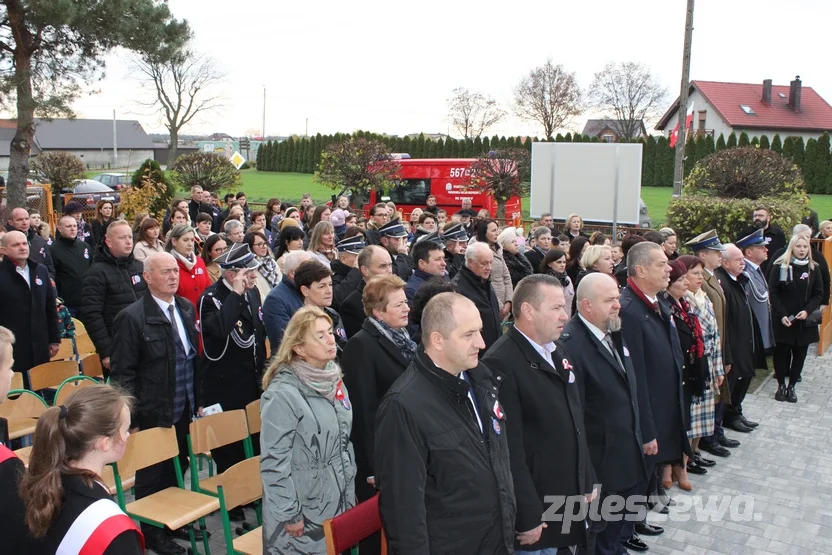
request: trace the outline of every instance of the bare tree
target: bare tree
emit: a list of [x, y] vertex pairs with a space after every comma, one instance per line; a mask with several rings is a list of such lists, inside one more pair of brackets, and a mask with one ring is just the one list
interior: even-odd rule
[[582, 113], [582, 93], [576, 79], [575, 73], [566, 71], [562, 65], [554, 65], [550, 58], [544, 65], [534, 69], [521, 80], [515, 91], [515, 114], [522, 119], [539, 123], [543, 126], [545, 137], [550, 138], [556, 130], [565, 127], [573, 117]]
[[506, 114], [498, 105], [494, 99], [476, 91], [472, 92], [465, 88], [461, 87], [453, 90], [453, 95], [448, 100], [449, 117], [452, 124], [466, 140], [480, 136], [488, 129], [504, 118]]
[[608, 63], [601, 72], [595, 74], [594, 79], [589, 91], [589, 96], [593, 105], [604, 112], [606, 118], [611, 119], [615, 131], [620, 137], [630, 139], [640, 136], [642, 132], [642, 121], [658, 116], [667, 98], [667, 90], [645, 65], [633, 62], [619, 63]]
[[220, 106], [220, 97], [209, 90], [225, 76], [216, 69], [214, 61], [185, 47], [167, 60], [149, 55], [134, 58], [133, 62], [138, 71], [137, 79], [144, 84], [153, 87], [155, 94], [153, 100], [139, 103], [153, 109], [162, 116], [170, 135], [168, 163], [172, 165], [176, 160], [176, 152], [180, 130], [194, 119], [198, 114], [216, 109]]

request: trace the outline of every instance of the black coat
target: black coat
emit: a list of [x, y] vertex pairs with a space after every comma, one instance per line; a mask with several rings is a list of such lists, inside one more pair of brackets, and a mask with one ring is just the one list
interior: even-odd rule
[[365, 320], [360, 330], [348, 342], [342, 356], [343, 380], [354, 408], [351, 438], [355, 452], [357, 470], [356, 481], [356, 494], [360, 502], [374, 496], [374, 488], [366, 483], [366, 478], [375, 475], [374, 464], [374, 451], [376, 416], [383, 397], [393, 384], [407, 369], [409, 362], [402, 353], [390, 340], [383, 336], [369, 320]]
[[[109, 220], [105, 222], [100, 222], [97, 218], [91, 221], [91, 231], [90, 244], [95, 249], [98, 245], [103, 244], [107, 229], [112, 220]], [[190, 221], [195, 222], [195, 218]]]
[[482, 420], [482, 432], [476, 422], [468, 398], [469, 387], [465, 381], [437, 367], [420, 347], [413, 362], [386, 394], [377, 413], [375, 452], [376, 484], [380, 491], [380, 513], [392, 553], [403, 555], [476, 555], [513, 553], [515, 530], [515, 507], [505, 420], [496, 415], [496, 382], [488, 368], [483, 363], [468, 372], [478, 404], [477, 408]]
[[718, 268], [713, 272], [724, 292], [726, 300], [725, 315], [725, 327], [729, 332], [729, 340], [726, 344], [726, 349], [730, 351], [729, 358], [731, 365], [731, 370], [739, 378], [754, 377], [758, 368], [767, 369], [765, 353], [762, 342], [759, 326], [752, 310], [748, 297], [748, 293], [742, 284], [749, 279], [744, 274], [740, 274], [735, 281], [723, 268]]
[[14, 332], [15, 340], [13, 347], [14, 364], [12, 369], [17, 372], [24, 372], [37, 365], [49, 362], [50, 358], [49, 344], [59, 344], [61, 340], [59, 331], [55, 290], [50, 283], [50, 278], [46, 267], [31, 260], [27, 261], [30, 277], [30, 286], [16, 270], [13, 262], [6, 256], [0, 263], [0, 325]]
[[365, 242], [366, 245], [379, 245], [381, 244], [379, 232], [375, 229], [369, 228], [364, 230]]
[[363, 279], [354, 291], [348, 295], [344, 301], [340, 306], [339, 311], [341, 322], [344, 327], [347, 338], [353, 337], [361, 328], [366, 317], [363, 304], [363, 291], [366, 284]]
[[359, 269], [354, 267], [347, 266], [338, 260], [331, 261], [330, 267], [333, 273], [332, 279], [333, 287], [333, 299], [332, 308], [337, 310], [350, 293], [356, 290], [363, 277]]
[[400, 277], [403, 281], [407, 282], [413, 272], [413, 263], [411, 257], [406, 254], [391, 254], [392, 262], [392, 273]]
[[678, 334], [672, 319], [667, 301], [659, 295], [658, 300], [661, 316], [644, 302], [629, 285], [622, 291], [620, 300], [623, 338], [630, 351], [630, 357], [636, 374], [642, 436], [645, 444], [657, 439], [658, 453], [651, 462], [658, 464], [680, 460], [683, 452], [690, 454], [690, 449], [685, 428], [685, 413], [689, 412], [689, 406], [685, 405], [682, 389], [682, 354]]
[[595, 473], [605, 493], [619, 493], [629, 490], [647, 479], [643, 453], [637, 380], [631, 357], [621, 332], [615, 332], [611, 334], [619, 356], [625, 367], [624, 372], [607, 348], [576, 314], [564, 327], [560, 340], [568, 352], [576, 369], [577, 383], [581, 395], [587, 444]]
[[63, 237], [58, 233], [51, 248], [51, 253], [55, 267], [55, 279], [58, 295], [66, 305], [75, 309], [79, 309], [81, 305], [82, 293], [82, 278], [91, 266], [93, 255], [93, 249], [86, 243], [78, 239], [68, 239]]
[[[39, 264], [46, 265], [50, 278], [54, 279], [55, 275], [55, 269], [52, 257], [50, 251], [50, 246], [46, 239], [39, 235], [34, 228], [30, 228], [25, 234], [27, 238], [29, 246], [29, 259]], [[15, 231], [17, 229], [7, 224], [6, 231]]]
[[[155, 427], [169, 427], [173, 425], [173, 401], [176, 385], [176, 354], [171, 323], [150, 294], [132, 304], [117, 315], [113, 324], [113, 341], [114, 349], [112, 354], [110, 380], [124, 387], [135, 399], [132, 425], [144, 429]], [[191, 346], [198, 346], [195, 322], [195, 311], [193, 306], [185, 297], [175, 296], [175, 304], [185, 326]], [[195, 376], [194, 383], [195, 407], [190, 408], [195, 411], [197, 407], [202, 406]]]
[[807, 265], [802, 266], [791, 264], [791, 278], [787, 272], [782, 282], [780, 266], [771, 265], [769, 277], [769, 288], [772, 313], [772, 323], [776, 342], [791, 345], [808, 345], [819, 340], [818, 325], [804, 325], [805, 320], [794, 320], [791, 326], [787, 327], [782, 324], [782, 317], [794, 316], [804, 310], [810, 315], [821, 305], [824, 299], [820, 267], [812, 269]]
[[540, 266], [546, 254], [536, 248], [532, 248], [525, 251], [524, 255], [529, 262], [533, 270], [533, 273], [541, 273]]
[[527, 257], [519, 253], [513, 254], [503, 249], [503, 258], [510, 274], [513, 287], [516, 287], [519, 282], [524, 278], [535, 273], [535, 270]]
[[500, 305], [490, 281], [482, 279], [471, 271], [467, 266], [463, 266], [451, 282], [457, 287], [458, 293], [466, 297], [476, 305], [482, 320], [482, 337], [485, 343], [485, 347], [480, 353], [481, 357], [497, 341], [501, 332], [501, 323], [499, 315]]
[[111, 356], [114, 349], [112, 342], [112, 328], [115, 317], [120, 311], [134, 303], [145, 295], [148, 288], [143, 276], [143, 264], [135, 259], [132, 254], [122, 258], [115, 258], [105, 244], [98, 246], [94, 261], [84, 277], [82, 285], [81, 319], [85, 324], [87, 331], [95, 346], [98, 354], [103, 359]]
[[453, 279], [459, 270], [465, 263], [463, 254], [452, 254], [446, 249], [444, 249], [445, 258], [446, 264], [446, 270], [448, 274], [449, 279]]
[[[594, 482], [594, 474], [587, 446], [583, 412], [573, 370], [565, 369], [564, 362], [573, 359], [560, 344], [552, 354], [554, 367], [547, 362], [515, 327], [511, 328], [494, 344], [482, 362], [493, 371], [498, 383], [499, 396], [506, 415], [506, 432], [509, 445], [517, 511], [515, 526], [517, 532], [531, 531], [542, 524], [542, 517], [549, 507], [543, 497], [552, 495], [574, 496], [591, 494]], [[539, 550], [547, 548], [581, 545], [586, 541], [585, 521], [571, 522], [565, 534], [560, 521], [543, 529], [539, 542], [526, 546], [515, 543], [515, 549]], [[564, 507], [560, 507], [555, 513], [563, 515]]]
[[[822, 304], [829, 304], [832, 284], [832, 278], [827, 261], [821, 252], [812, 247], [811, 252], [812, 259], [817, 263], [817, 272], [821, 279], [822, 289]], [[770, 277], [768, 273], [772, 271], [773, 261], [777, 259], [784, 254], [786, 249], [782, 248], [773, 255], [772, 263], [764, 274], [768, 277]]]
[[[766, 247], [768, 255], [767, 260], [760, 265], [764, 273], [767, 274], [769, 266], [776, 258], [775, 253], [786, 247], [787, 241], [784, 232], [776, 225], [770, 224], [764, 232], [764, 237], [770, 240]], [[737, 238], [743, 238], [758, 230], [752, 225], [747, 227], [741, 231]]]
[[[101, 500], [110, 500], [110, 494], [103, 487], [94, 481], [85, 479], [77, 475], [63, 475], [62, 479], [64, 490], [64, 495], [60, 511], [44, 537], [40, 540], [37, 548], [26, 552], [32, 555], [51, 555], [55, 554], [62, 541], [78, 518], [89, 506]], [[140, 555], [144, 553], [143, 544], [137, 529], [123, 531], [112, 539], [104, 550], [95, 552], [104, 555]], [[118, 530], [124, 529], [119, 526]]]
[[0, 417], [0, 493], [0, 537], [0, 552], [14, 554], [32, 553], [35, 545], [24, 522], [25, 508], [18, 492], [18, 486], [25, 472], [24, 463], [12, 453], [9, 441], [7, 420]]
[[[685, 402], [689, 407], [694, 396], [701, 397], [705, 393], [706, 383], [709, 379], [709, 368], [705, 356], [697, 356], [694, 347], [695, 341], [694, 331], [682, 317], [673, 316], [679, 338], [683, 356], [682, 381]], [[690, 410], [684, 414], [686, 429], [690, 429]], [[668, 303], [676, 303], [674, 299], [668, 297]]]
[[[218, 402], [224, 411], [246, 408], [247, 404], [260, 397], [263, 370], [266, 359], [265, 344], [266, 337], [259, 294], [256, 289], [247, 291], [242, 296], [228, 289], [222, 279], [205, 289], [197, 304], [197, 314], [199, 319], [203, 353], [199, 375], [199, 397], [207, 407]], [[254, 335], [254, 345], [245, 349], [238, 345], [237, 339], [247, 340]]]

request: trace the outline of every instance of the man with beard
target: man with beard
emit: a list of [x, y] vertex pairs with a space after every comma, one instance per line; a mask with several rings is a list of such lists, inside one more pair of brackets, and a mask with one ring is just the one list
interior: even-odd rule
[[449, 279], [453, 279], [459, 270], [465, 264], [464, 254], [469, 238], [461, 223], [458, 223], [445, 228], [442, 234], [442, 238], [445, 243], [445, 254], [446, 270], [448, 273]]
[[742, 231], [738, 236], [745, 237], [759, 229], [763, 229], [765, 238], [769, 239], [767, 246], [768, 256], [767, 260], [762, 263], [761, 267], [765, 275], [768, 275], [768, 262], [776, 257], [772, 256], [780, 249], [786, 247], [786, 241], [784, 232], [776, 225], [771, 223], [771, 214], [769, 208], [763, 205], [759, 205], [754, 210], [752, 215], [753, 223]]
[[[629, 350], [621, 332], [620, 303], [617, 282], [606, 274], [596, 273], [587, 276], [580, 282], [577, 292], [577, 313], [564, 328], [560, 341], [568, 352], [575, 367], [590, 457], [599, 483], [602, 487], [600, 506], [611, 495], [625, 497], [642, 494], [648, 484], [643, 452], [644, 446], [639, 423], [639, 402], [635, 372]], [[601, 555], [619, 555], [633, 535], [633, 522], [623, 519], [590, 523], [588, 546], [589, 552]], [[638, 522], [635, 531], [646, 535], [658, 535], [664, 530], [660, 527]]]

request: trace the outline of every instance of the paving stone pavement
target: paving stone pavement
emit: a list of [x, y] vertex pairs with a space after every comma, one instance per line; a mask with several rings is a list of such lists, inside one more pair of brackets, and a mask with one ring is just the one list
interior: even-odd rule
[[[676, 486], [668, 493], [678, 502], [698, 504], [700, 511], [690, 510], [688, 521], [679, 521], [675, 516], [650, 513], [647, 521], [665, 527], [665, 534], [655, 537], [641, 537], [650, 545], [649, 554], [787, 555], [832, 554], [832, 400], [832, 350], [818, 358], [816, 347], [811, 346], [803, 373], [803, 381], [796, 386], [798, 404], [774, 401], [777, 383], [773, 378], [764, 383], [757, 392], [749, 393], [742, 406], [746, 417], [761, 424], [748, 435], [727, 430], [727, 435], [743, 443], [728, 458], [710, 457], [718, 461], [705, 476], [689, 476], [694, 487], [692, 492], [684, 492]], [[731, 502], [740, 515], [732, 520], [730, 507], [720, 518], [718, 509], [728, 495], [738, 496]], [[679, 514], [679, 506], [670, 509], [672, 515]], [[708, 496], [715, 496], [713, 505], [709, 505]]]
[[[668, 493], [678, 501], [689, 499], [691, 504], [698, 503], [700, 511], [688, 510], [689, 519], [685, 521], [651, 512], [647, 521], [664, 526], [665, 534], [655, 537], [641, 537], [651, 546], [648, 553], [668, 555], [789, 555], [832, 554], [832, 349], [819, 358], [813, 345], [807, 358], [802, 381], [797, 388], [798, 404], [774, 401], [776, 380], [767, 380], [758, 391], [749, 394], [743, 404], [745, 416], [761, 424], [753, 433], [743, 434], [727, 431], [728, 435], [742, 442], [727, 459], [713, 458], [719, 462], [704, 476], [689, 476], [695, 488], [690, 494], [675, 487]], [[212, 555], [226, 554], [220, 517], [213, 515], [207, 519], [207, 527], [212, 533], [210, 543]], [[728, 495], [737, 496], [732, 502], [740, 515], [732, 521], [730, 506], [720, 518], [719, 508]], [[254, 511], [246, 509], [248, 522], [255, 523]], [[714, 505], [709, 505], [708, 496], [716, 495]], [[679, 515], [679, 506], [670, 511]], [[186, 548], [187, 542], [178, 542]], [[201, 475], [208, 476], [204, 468]]]

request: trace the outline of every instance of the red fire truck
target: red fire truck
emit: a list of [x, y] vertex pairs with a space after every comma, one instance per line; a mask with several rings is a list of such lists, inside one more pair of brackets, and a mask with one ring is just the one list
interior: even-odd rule
[[[401, 166], [397, 185], [387, 192], [374, 191], [370, 193], [366, 209], [379, 202], [393, 201], [406, 219], [414, 208], [425, 208], [428, 195], [434, 195], [437, 200], [437, 205], [448, 212], [449, 217], [459, 210], [463, 199], [467, 198], [472, 200], [472, 209], [477, 212], [484, 208], [495, 218], [497, 210], [497, 202], [492, 196], [470, 187], [470, 166], [476, 159], [411, 159], [397, 156], [397, 161]], [[519, 197], [512, 197], [506, 204], [505, 218], [510, 221], [521, 217], [521, 201]]]

